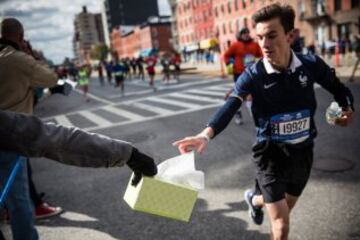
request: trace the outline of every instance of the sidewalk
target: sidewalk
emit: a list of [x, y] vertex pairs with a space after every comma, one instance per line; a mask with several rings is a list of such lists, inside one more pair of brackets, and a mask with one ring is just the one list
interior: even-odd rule
[[[219, 62], [211, 64], [201, 63], [191, 63], [187, 62], [189, 63], [182, 63], [181, 68], [185, 71], [181, 73], [184, 74], [196, 74], [207, 75], [215, 77], [222, 77], [223, 75], [228, 78], [231, 77], [226, 74], [226, 72], [222, 73], [220, 64]], [[353, 70], [354, 64], [354, 60], [351, 65], [342, 66], [338, 67], [335, 67], [336, 72], [338, 77], [346, 78], [350, 77], [351, 74]], [[360, 77], [360, 70], [358, 66], [358, 69], [355, 74], [356, 78]], [[331, 66], [333, 67], [333, 65], [334, 61], [329, 62], [328, 59], [326, 62]], [[225, 72], [225, 68], [224, 66], [224, 70]]]

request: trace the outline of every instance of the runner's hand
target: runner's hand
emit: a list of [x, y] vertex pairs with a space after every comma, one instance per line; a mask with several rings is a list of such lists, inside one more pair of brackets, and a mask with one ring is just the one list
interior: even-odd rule
[[199, 153], [202, 154], [204, 151], [208, 143], [208, 141], [204, 136], [199, 135], [195, 136], [187, 137], [183, 139], [177, 141], [172, 144], [173, 146], [177, 146], [181, 154], [182, 154], [195, 150]]
[[336, 119], [335, 122], [336, 125], [345, 126], [343, 127], [350, 125], [352, 123], [354, 115], [353, 111], [350, 108], [345, 111], [344, 110], [341, 117]]

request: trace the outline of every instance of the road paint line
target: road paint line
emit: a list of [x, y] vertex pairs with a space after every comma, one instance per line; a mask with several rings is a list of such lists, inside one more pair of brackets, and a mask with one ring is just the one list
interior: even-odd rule
[[144, 119], [145, 117], [142, 116], [131, 112], [126, 110], [122, 109], [112, 106], [106, 106], [101, 108], [112, 113], [128, 119], [134, 121], [136, 121]]
[[201, 107], [201, 105], [193, 103], [186, 103], [174, 100], [167, 99], [167, 98], [151, 97], [151, 98], [146, 99], [152, 101], [166, 104], [171, 105], [177, 106], [185, 108], [187, 108], [191, 109], [197, 107]]
[[196, 100], [208, 102], [213, 103], [219, 103], [224, 101], [216, 99], [215, 99], [207, 97], [197, 96], [199, 95], [193, 95], [181, 93], [173, 93], [168, 95], [168, 96], [172, 96], [185, 99]]
[[113, 125], [111, 124], [113, 123], [109, 121], [100, 116], [89, 111], [85, 111], [87, 110], [77, 113], [84, 117], [88, 120], [94, 123], [98, 126], [105, 127]]
[[219, 96], [224, 97], [225, 95], [225, 93], [223, 92], [208, 91], [201, 89], [192, 89], [194, 90], [190, 90], [184, 91], [187, 93], [202, 94], [213, 96]]
[[136, 102], [128, 105], [133, 106], [140, 109], [144, 109], [144, 110], [153, 112], [161, 115], [165, 115], [174, 113], [174, 111], [167, 109], [166, 109], [159, 107], [154, 106], [139, 102]]
[[68, 118], [64, 115], [59, 115], [53, 118], [56, 120], [57, 124], [69, 127], [74, 127], [74, 126]]

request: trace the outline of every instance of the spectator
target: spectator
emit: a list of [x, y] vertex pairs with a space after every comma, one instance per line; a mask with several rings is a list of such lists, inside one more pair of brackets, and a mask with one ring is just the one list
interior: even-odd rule
[[[37, 87], [50, 87], [56, 85], [57, 81], [57, 76], [53, 71], [41, 62], [37, 60], [37, 56], [33, 54], [30, 44], [24, 40], [24, 30], [22, 25], [16, 18], [5, 18], [1, 23], [0, 56], [0, 94], [1, 98], [0, 103], [0, 110], [5, 110], [32, 114], [33, 110], [33, 106], [34, 100], [33, 89]], [[27, 165], [23, 163], [22, 167], [15, 180], [14, 185], [6, 202], [9, 213], [14, 240], [27, 239], [37, 239], [38, 235], [34, 225], [34, 207], [29, 196], [29, 185], [27, 171]], [[10, 172], [18, 153], [9, 152], [5, 152], [1, 150], [0, 153], [1, 170], [0, 176], [6, 176]], [[0, 184], [5, 183], [2, 177]]]

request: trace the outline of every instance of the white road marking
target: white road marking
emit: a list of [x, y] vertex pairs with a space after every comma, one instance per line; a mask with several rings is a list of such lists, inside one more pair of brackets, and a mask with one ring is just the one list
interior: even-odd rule
[[125, 110], [124, 109], [120, 109], [116, 107], [112, 106], [104, 106], [106, 107], [102, 107], [102, 109], [106, 110], [114, 114], [118, 115], [122, 117], [124, 117], [132, 121], [136, 121], [144, 119], [144, 117]]
[[196, 95], [193, 95], [181, 93], [171, 93], [173, 94], [169, 94], [169, 96], [173, 96], [179, 98], [194, 100], [204, 101], [206, 102], [215, 103], [219, 103], [224, 101], [216, 99], [215, 99], [207, 97], [200, 96]]
[[[103, 103], [108, 104], [113, 104], [113, 102], [111, 102], [102, 98], [96, 96], [90, 93], [87, 93], [87, 96], [90, 98]], [[81, 95], [83, 95], [82, 91], [79, 90], [79, 89], [75, 89], [73, 90]]]
[[58, 115], [60, 116], [56, 116], [54, 119], [56, 120], [57, 124], [63, 125], [69, 127], [74, 127], [74, 126], [67, 117], [66, 115]]
[[225, 93], [223, 92], [218, 92], [206, 90], [200, 89], [192, 89], [194, 90], [190, 90], [184, 91], [187, 93], [202, 94], [213, 96], [219, 96], [224, 97], [225, 95]]
[[90, 121], [94, 123], [99, 126], [104, 127], [111, 126], [112, 124], [113, 123], [109, 121], [90, 111], [83, 110], [78, 113]]
[[161, 115], [165, 115], [174, 113], [174, 111], [158, 107], [150, 105], [144, 103], [136, 102], [137, 103], [132, 103], [128, 105], [133, 106], [140, 109], [144, 109], [144, 110], [153, 112]]
[[[114, 127], [139, 122], [148, 121], [159, 118], [172, 116], [197, 111], [222, 105], [223, 101], [215, 98], [193, 94], [191, 93], [205, 93], [212, 96], [223, 96], [224, 93], [206, 90], [210, 86], [205, 86], [203, 91], [187, 90], [183, 90], [182, 92], [172, 93], [167, 93], [160, 95], [143, 98], [139, 98], [122, 102], [122, 103], [113, 102], [105, 106], [99, 106], [85, 110], [75, 111], [70, 113], [53, 116], [43, 119], [43, 121], [48, 121], [54, 119], [60, 124], [70, 126], [77, 126], [75, 122], [72, 123], [68, 118], [69, 115], [76, 114], [80, 114], [90, 121], [95, 123], [96, 126], [84, 128], [86, 130], [97, 130], [105, 128]], [[105, 118], [93, 112], [97, 110], [104, 110], [127, 119], [127, 120], [115, 123], [111, 122]], [[121, 108], [121, 106], [132, 106], [136, 108], [150, 111], [158, 114], [154, 116], [143, 116], [137, 113], [134, 113], [130, 110]], [[147, 100], [185, 108], [184, 110], [172, 110], [164, 107], [154, 106], [152, 104], [143, 102]], [[196, 100], [206, 102], [203, 104], [198, 104], [181, 101], [181, 99]], [[165, 98], [168, 96], [173, 96], [178, 98], [180, 100], [176, 100], [169, 98]]]
[[201, 105], [191, 103], [186, 103], [174, 100], [167, 99], [156, 97], [151, 97], [146, 99], [152, 101], [166, 104], [171, 105], [177, 106], [185, 108], [187, 108], [191, 109], [197, 107], [201, 107]]
[[[127, 121], [116, 123], [109, 127], [116, 127], [125, 125], [129, 124], [142, 122], [149, 121], [156, 119], [158, 119], [183, 114], [194, 112], [210, 108], [221, 106], [223, 104], [212, 104], [210, 105], [206, 105], [206, 106], [189, 109], [187, 109], [175, 112], [173, 114], [165, 115], [157, 115], [152, 117], [146, 118], [144, 118], [140, 120], [131, 121]], [[90, 131], [94, 131], [99, 130], [104, 128], [102, 127], [89, 127], [91, 128], [86, 128], [83, 130]]]

